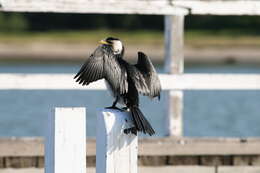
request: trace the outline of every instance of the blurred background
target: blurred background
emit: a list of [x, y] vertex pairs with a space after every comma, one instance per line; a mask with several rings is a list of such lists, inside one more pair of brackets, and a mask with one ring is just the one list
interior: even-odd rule
[[[136, 52], [141, 50], [150, 56], [155, 64], [158, 71], [164, 73], [163, 63], [164, 57], [164, 16], [128, 15], [109, 15], [30, 13], [0, 13], [0, 73], [76, 73], [84, 61], [98, 45], [98, 41], [109, 36], [119, 37], [126, 47], [126, 59], [134, 63], [136, 59]], [[185, 16], [185, 73], [260, 73], [260, 21], [258, 16]], [[260, 91], [184, 91], [184, 136], [217, 137], [253, 137], [260, 136]], [[60, 106], [87, 106], [87, 133], [90, 137], [95, 135], [95, 118], [97, 110], [103, 107], [111, 105], [112, 100], [106, 91], [54, 90], [0, 90], [0, 136], [43, 136], [44, 132], [43, 127], [46, 120], [46, 115], [51, 113], [51, 109]], [[166, 105], [165, 93], [163, 93], [161, 101], [152, 101], [142, 97], [141, 106], [143, 111], [157, 131], [157, 136], [165, 136], [165, 127]]]

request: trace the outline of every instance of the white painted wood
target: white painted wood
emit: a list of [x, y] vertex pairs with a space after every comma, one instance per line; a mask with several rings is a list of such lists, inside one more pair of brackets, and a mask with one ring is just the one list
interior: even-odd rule
[[101, 89], [105, 89], [106, 87], [104, 82], [100, 81], [95, 82], [87, 87], [84, 87], [75, 82], [76, 81], [72, 78], [76, 75], [74, 74], [2, 74], [4, 73], [0, 74], [0, 81], [4, 81], [5, 82], [1, 82], [0, 89], [5, 89], [3, 88], [10, 89], [97, 89], [97, 90]]
[[[197, 74], [181, 74], [177, 75], [165, 74], [161, 74], [159, 75], [163, 90], [260, 90], [260, 74]], [[67, 90], [105, 90], [106, 88], [104, 81], [101, 80], [84, 87], [76, 83], [73, 79], [74, 74], [19, 74], [15, 73], [15, 74], [0, 73], [0, 90], [42, 90], [40, 89], [49, 90], [56, 90], [60, 89]]]
[[164, 34], [165, 40], [165, 69], [167, 73], [174, 74], [179, 74], [183, 73], [184, 67], [184, 53], [183, 55], [184, 49], [183, 51], [184, 45], [184, 16], [182, 15], [176, 16], [178, 15], [173, 16], [169, 15], [165, 17], [165, 30]]
[[[176, 15], [174, 16], [165, 16], [165, 68], [167, 73], [172, 74], [183, 74], [184, 64], [184, 15]], [[169, 136], [181, 137], [182, 135], [183, 124], [182, 120], [183, 100], [183, 93], [180, 89], [176, 91], [169, 91], [167, 95], [167, 109], [168, 113], [165, 119], [166, 125], [166, 135]]]
[[179, 91], [169, 91], [168, 95], [167, 96], [167, 104], [166, 102], [167, 109], [168, 111], [165, 119], [166, 135], [166, 136], [170, 136], [181, 137], [183, 133], [183, 119], [182, 115], [183, 109], [183, 92], [178, 90]]
[[120, 173], [124, 172], [133, 173], [137, 173], [137, 149], [138, 137], [132, 134], [127, 135], [122, 132], [126, 128], [132, 127], [133, 125], [131, 117], [128, 112], [123, 112], [116, 110], [108, 109], [104, 109], [98, 113], [97, 118], [97, 122], [96, 149], [96, 165], [97, 173]]
[[179, 75], [160, 75], [160, 79], [162, 82], [164, 91], [165, 90], [177, 90], [181, 89], [182, 90], [259, 90], [260, 88], [260, 74], [183, 74]]
[[153, 1], [155, 0], [130, 0], [132, 1], [124, 0], [106, 0], [108, 1], [100, 0], [51, 0], [1, 0], [2, 7], [1, 10], [4, 11], [8, 11], [31, 12], [46, 12], [69, 13], [100, 13], [107, 14], [105, 13], [122, 14], [187, 14], [188, 10], [184, 8], [179, 8], [181, 7], [171, 5], [168, 0]]
[[55, 113], [50, 114], [48, 117], [48, 121], [46, 126], [47, 132], [45, 138], [45, 173], [86, 173], [86, 115], [85, 108], [55, 108]]
[[172, 4], [177, 6], [182, 7], [189, 9], [191, 14], [208, 15], [206, 14], [217, 15], [260, 15], [260, 1], [256, 0], [172, 0]]
[[188, 13], [193, 14], [206, 15], [204, 14], [223, 15], [260, 15], [260, 2], [256, 0], [133, 0], [129, 1], [125, 0], [111, 0], [107, 1], [99, 0], [79, 0], [75, 1], [71, 0], [7, 0], [0, 0], [0, 2], [2, 5], [1, 11], [8, 11], [31, 12], [40, 12], [77, 13], [101, 13], [124, 14], [150, 14], [169, 15], [182, 14], [184, 15]]

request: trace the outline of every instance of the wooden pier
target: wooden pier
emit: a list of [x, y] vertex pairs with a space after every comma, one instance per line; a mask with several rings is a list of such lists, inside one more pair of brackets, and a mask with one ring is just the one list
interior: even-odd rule
[[[139, 140], [139, 158], [138, 163], [142, 166], [175, 166], [174, 168], [164, 167], [164, 172], [169, 172], [175, 169], [185, 169], [177, 166], [192, 166], [192, 170], [205, 168], [204, 172], [221, 173], [228, 172], [232, 165], [233, 172], [259, 172], [260, 160], [260, 138], [250, 138], [246, 139], [232, 138], [187, 138], [183, 137], [182, 129], [184, 125], [182, 121], [183, 99], [183, 90], [210, 90], [214, 89], [221, 90], [225, 89], [232, 90], [260, 90], [260, 74], [183, 74], [184, 70], [184, 60], [183, 39], [185, 15], [260, 15], [260, 1], [248, 0], [229, 0], [225, 1], [217, 0], [126, 0], [76, 0], [0, 0], [0, 11], [7, 12], [44, 12], [67, 13], [91, 13], [164, 15], [165, 15], [165, 68], [168, 74], [166, 75], [160, 75], [163, 89], [168, 91], [168, 100], [167, 133], [167, 137], [156, 139], [143, 139]], [[43, 139], [39, 138], [8, 138], [6, 139], [0, 139], [0, 168], [6, 168], [2, 171], [8, 171], [8, 168], [26, 168], [33, 167], [39, 169], [43, 167], [44, 163], [44, 154]], [[5, 90], [50, 89], [93, 89], [97, 90], [104, 89], [104, 85], [102, 81], [84, 88], [73, 82], [72, 74], [0, 74], [0, 81], [6, 81], [0, 85], [0, 89]], [[91, 167], [95, 166], [95, 155], [96, 151], [94, 139], [87, 139], [87, 165]], [[236, 166], [245, 166], [239, 168]], [[142, 173], [143, 168], [140, 168]]]
[[[234, 138], [179, 138], [179, 139], [167, 137], [168, 138], [142, 139], [139, 140], [138, 161], [139, 166], [179, 166], [184, 165], [195, 166], [260, 166], [260, 149], [259, 151], [260, 142], [260, 138], [250, 138], [246, 139]], [[44, 142], [43, 138], [0, 138], [0, 168], [27, 168], [31, 167], [42, 168], [44, 165]], [[87, 151], [86, 155], [87, 159], [87, 166], [91, 167], [95, 166], [96, 143], [94, 139], [87, 139]]]

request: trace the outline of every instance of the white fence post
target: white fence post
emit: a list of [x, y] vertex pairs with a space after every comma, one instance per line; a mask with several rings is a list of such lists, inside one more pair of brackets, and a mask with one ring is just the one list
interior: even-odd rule
[[[184, 67], [184, 52], [183, 48], [184, 40], [184, 15], [169, 15], [165, 17], [165, 63], [166, 71], [170, 74], [182, 74]], [[179, 91], [169, 91], [168, 94], [167, 102], [168, 114], [166, 118], [167, 135], [170, 136], [181, 137], [183, 134], [182, 110], [183, 108], [183, 93], [180, 89]]]
[[86, 117], [85, 108], [55, 108], [55, 113], [48, 116], [47, 131], [45, 138], [45, 173], [86, 173]]
[[132, 173], [137, 173], [137, 169], [138, 137], [132, 134], [127, 135], [123, 133], [124, 129], [128, 128], [133, 126], [132, 120], [128, 112], [122, 112], [117, 110], [107, 109], [103, 109], [97, 116], [97, 124], [96, 147], [97, 151], [96, 156], [96, 173], [125, 173], [123, 172]]

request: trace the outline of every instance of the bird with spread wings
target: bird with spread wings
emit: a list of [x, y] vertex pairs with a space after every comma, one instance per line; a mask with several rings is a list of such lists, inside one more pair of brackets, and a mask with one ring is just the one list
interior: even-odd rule
[[149, 57], [142, 52], [138, 52], [138, 57], [137, 64], [133, 65], [129, 63], [123, 59], [124, 53], [124, 47], [122, 43], [118, 38], [109, 37], [106, 39], [100, 41], [101, 45], [97, 47], [97, 48], [86, 61], [81, 68], [74, 78], [75, 78], [78, 83], [82, 85], [87, 85], [93, 82], [101, 79], [105, 79], [108, 88], [115, 100], [111, 106], [106, 108], [116, 109], [120, 109], [115, 106], [118, 102], [126, 106], [126, 109], [130, 110], [134, 124], [134, 127], [127, 129], [125, 129], [124, 133], [130, 133], [137, 134], [138, 131], [151, 135], [156, 134], [154, 130], [139, 108], [139, 93], [143, 95], [148, 96], [151, 98], [157, 97], [160, 99], [161, 86], [160, 81], [157, 74], [155, 69]]

